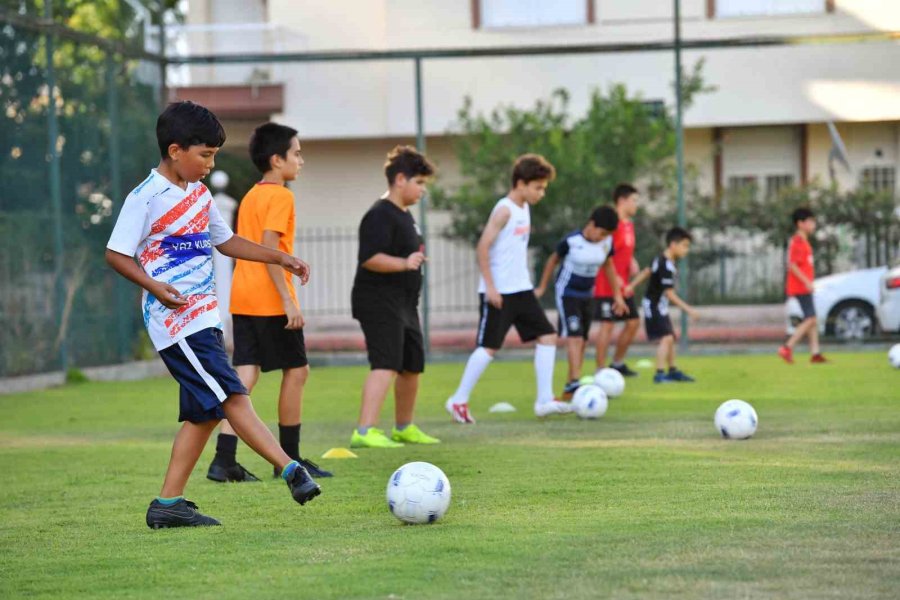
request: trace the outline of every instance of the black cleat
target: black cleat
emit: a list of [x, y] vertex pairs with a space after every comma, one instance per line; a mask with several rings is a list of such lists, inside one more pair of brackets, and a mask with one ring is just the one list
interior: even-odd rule
[[310, 476], [306, 469], [302, 466], [297, 466], [290, 478], [286, 482], [295, 501], [302, 505], [316, 497], [321, 493], [321, 488]]
[[183, 498], [172, 505], [165, 505], [154, 499], [149, 506], [146, 516], [146, 524], [152, 529], [157, 529], [177, 527], [216, 526], [222, 525], [217, 519], [200, 513], [196, 504]]
[[[325, 470], [315, 463], [310, 460], [301, 458], [298, 461], [307, 471], [312, 478], [322, 478], [333, 477], [333, 472]], [[273, 467], [273, 477], [277, 478], [281, 477], [282, 470], [278, 467]]]
[[611, 365], [610, 368], [617, 370], [621, 374], [625, 377], [635, 377], [639, 375], [639, 373], [631, 369], [624, 363], [620, 366]]
[[222, 465], [213, 461], [210, 465], [207, 474], [207, 479], [218, 482], [256, 482], [260, 481], [257, 477], [248, 471], [238, 463], [228, 466]]

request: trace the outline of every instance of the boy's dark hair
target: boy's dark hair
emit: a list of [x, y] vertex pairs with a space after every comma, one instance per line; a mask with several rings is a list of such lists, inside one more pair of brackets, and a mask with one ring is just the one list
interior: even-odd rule
[[287, 153], [290, 149], [293, 138], [297, 136], [298, 131], [290, 127], [270, 122], [257, 127], [251, 136], [249, 144], [249, 152], [251, 160], [258, 170], [263, 174], [272, 169], [270, 161], [272, 156], [277, 155], [283, 158], [287, 158]]
[[671, 244], [680, 242], [685, 239], [693, 241], [693, 237], [686, 229], [676, 226], [667, 231], [665, 238], [666, 244], [667, 246]]
[[791, 216], [792, 224], [796, 227], [799, 222], [815, 217], [814, 212], [810, 208], [806, 207], [799, 207], [792, 212]]
[[594, 224], [596, 226], [610, 232], [616, 231], [619, 221], [618, 213], [610, 206], [601, 206], [593, 210], [590, 219]]
[[387, 178], [388, 185], [393, 185], [396, 179], [397, 175], [402, 174], [408, 179], [418, 176], [432, 176], [435, 172], [435, 167], [427, 158], [414, 147], [406, 145], [396, 145], [387, 155], [387, 159], [384, 166], [384, 171]]
[[633, 185], [626, 183], [619, 183], [615, 188], [613, 194], [613, 202], [617, 204], [620, 199], [624, 199], [629, 197], [633, 194], [639, 193], [638, 191]]
[[156, 132], [159, 149], [162, 158], [168, 158], [168, 148], [173, 143], [184, 149], [194, 145], [203, 145], [211, 147], [221, 147], [226, 139], [225, 131], [216, 116], [206, 108], [202, 106], [189, 101], [170, 103], [167, 108], [159, 115], [156, 127]]
[[532, 181], [541, 180], [551, 181], [555, 179], [556, 173], [554, 166], [542, 156], [537, 154], [529, 153], [521, 156], [517, 158], [513, 168], [511, 179], [513, 188], [516, 187], [518, 181], [522, 181], [527, 184]]

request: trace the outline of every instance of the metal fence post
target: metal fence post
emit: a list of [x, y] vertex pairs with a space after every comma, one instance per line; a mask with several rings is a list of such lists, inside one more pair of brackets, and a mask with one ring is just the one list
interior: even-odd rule
[[[676, 123], [677, 194], [677, 210], [678, 226], [686, 227], [686, 215], [684, 193], [684, 147], [682, 113], [682, 76], [681, 51], [680, 4], [680, 0], [674, 0], [674, 27], [675, 77]], [[687, 260], [681, 259], [679, 266], [679, 286], [682, 294], [687, 298]], [[689, 331], [687, 313], [681, 310], [681, 330], [680, 343], [682, 347], [687, 347]]]
[[[54, 60], [55, 48], [55, 40], [52, 31], [49, 27], [45, 37], [45, 45], [47, 69], [46, 73], [48, 93], [48, 151], [50, 195], [52, 204], [54, 245], [54, 257], [57, 274], [54, 283], [56, 295], [56, 310], [60, 337], [59, 352], [59, 363], [62, 371], [68, 371], [68, 360], [66, 336], [62, 330], [65, 298], [64, 273], [64, 256], [61, 197], [61, 168], [58, 148], [59, 132], [55, 96], [56, 84]], [[53, 23], [52, 2], [48, 1], [44, 3], [44, 18], [49, 23]]]
[[[119, 135], [120, 122], [116, 70], [117, 66], [113, 53], [108, 51], [106, 57], [107, 108], [109, 123], [109, 142], [110, 188], [109, 192], [114, 205], [114, 218], [118, 217], [123, 202], [122, 193], [120, 144]], [[118, 346], [118, 355], [120, 360], [124, 361], [130, 358], [129, 339], [125, 285], [124, 279], [117, 276], [114, 280]]]
[[[422, 79], [422, 60], [419, 56], [414, 59], [415, 75], [416, 132], [416, 144], [419, 152], [425, 153], [426, 147], [423, 117]], [[426, 353], [430, 352], [430, 305], [429, 282], [429, 268], [427, 262], [423, 266], [423, 331], [424, 345]], [[426, 191], [420, 201], [420, 215], [419, 219], [422, 235], [426, 245], [426, 253], [428, 247], [427, 212], [428, 196]]]

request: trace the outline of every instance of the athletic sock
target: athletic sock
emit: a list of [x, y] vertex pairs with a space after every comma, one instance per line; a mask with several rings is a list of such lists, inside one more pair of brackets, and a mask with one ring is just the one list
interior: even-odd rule
[[553, 389], [553, 372], [555, 364], [556, 346], [554, 345], [537, 344], [535, 347], [534, 366], [536, 376], [537, 392], [537, 402], [548, 402], [554, 400]]
[[494, 358], [482, 347], [478, 347], [470, 356], [467, 362], [458, 388], [452, 397], [452, 403], [457, 404], [466, 404], [471, 393], [484, 371]]
[[279, 435], [280, 445], [283, 451], [293, 460], [300, 460], [299, 448], [301, 424], [291, 425], [283, 425], [279, 424]]
[[179, 501], [183, 499], [183, 496], [179, 496], [171, 498], [156, 497], [157, 502], [165, 506], [169, 506], [173, 505]]
[[657, 369], [656, 372], [657, 375], [664, 375], [665, 373], [663, 369]]
[[670, 367], [669, 368], [669, 373], [674, 373], [678, 371], [677, 367], [673, 366], [672, 366]]
[[238, 437], [235, 435], [221, 433], [217, 435], [216, 453], [213, 462], [226, 466], [231, 466], [236, 464], [236, 453]]
[[610, 365], [611, 368], [621, 368], [625, 365], [624, 361], [619, 361], [621, 362], [611, 362]]
[[294, 472], [300, 465], [296, 460], [293, 460], [284, 467], [281, 473], [281, 477], [286, 481], [289, 481]]
[[365, 436], [370, 428], [371, 427], [357, 427], [357, 433], [362, 436]]
[[395, 427], [398, 431], [402, 431], [406, 429], [412, 423], [405, 423], [403, 424], [396, 424]]

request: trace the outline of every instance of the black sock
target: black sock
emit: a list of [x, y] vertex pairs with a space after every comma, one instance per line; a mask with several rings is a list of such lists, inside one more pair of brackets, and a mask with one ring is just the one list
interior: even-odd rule
[[678, 371], [677, 367], [673, 366], [672, 366], [670, 367], [669, 368], [669, 373], [673, 373]]
[[299, 448], [301, 424], [287, 426], [279, 424], [279, 433], [280, 445], [284, 452], [293, 460], [300, 460]]
[[662, 369], [657, 369], [656, 372], [657, 375], [662, 375], [664, 374], [664, 370]]
[[234, 435], [220, 433], [217, 438], [216, 451], [214, 462], [222, 465], [229, 466], [236, 464], [236, 453], [238, 438]]

